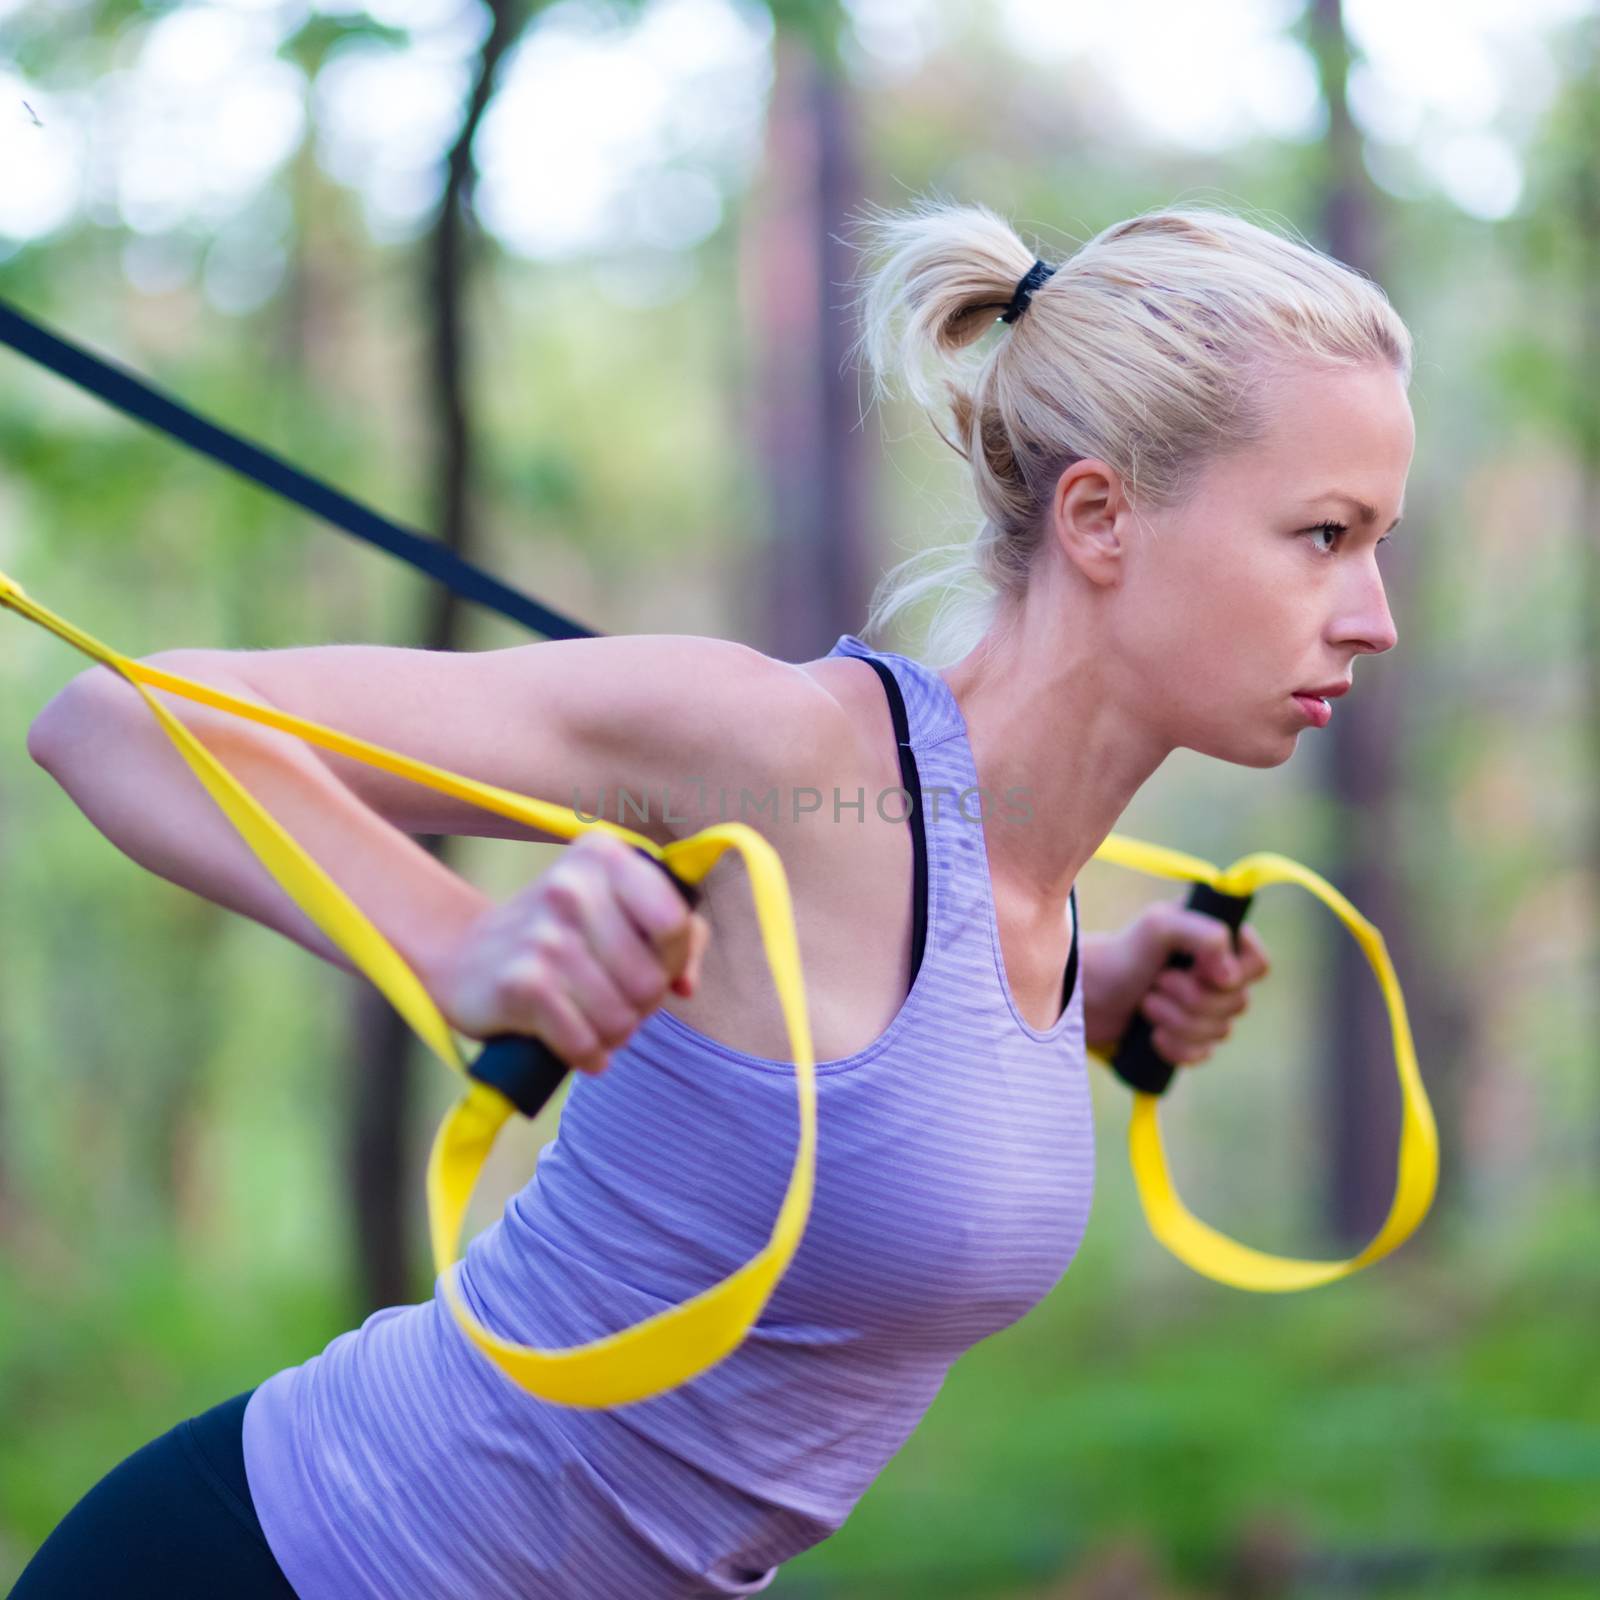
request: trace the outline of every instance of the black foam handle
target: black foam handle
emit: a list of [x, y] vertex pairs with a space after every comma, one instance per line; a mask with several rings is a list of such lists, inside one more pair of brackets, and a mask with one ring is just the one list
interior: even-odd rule
[[[1152, 1040], [1154, 1027], [1142, 1011], [1136, 1010], [1118, 1045], [1111, 1064], [1118, 1076], [1132, 1088], [1153, 1095], [1165, 1094], [1177, 1067], [1155, 1050]], [[1244, 920], [1253, 897], [1222, 894], [1204, 883], [1196, 882], [1192, 887], [1186, 907], [1215, 917], [1227, 924], [1236, 933]], [[1187, 969], [1194, 965], [1194, 957], [1180, 949], [1170, 955], [1164, 966]], [[1239, 949], [1236, 936], [1233, 949]]]
[[[468, 1069], [468, 1075], [501, 1091], [528, 1119], [536, 1116], [560, 1086], [570, 1066], [541, 1039], [531, 1035], [503, 1034], [490, 1037]], [[664, 872], [693, 911], [701, 900], [701, 890], [678, 876], [664, 862], [635, 844], [633, 848]]]

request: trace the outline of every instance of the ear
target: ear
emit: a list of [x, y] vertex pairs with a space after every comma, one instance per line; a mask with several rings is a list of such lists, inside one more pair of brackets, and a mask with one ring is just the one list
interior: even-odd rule
[[1124, 536], [1129, 505], [1118, 471], [1100, 459], [1086, 456], [1065, 469], [1056, 482], [1048, 513], [1047, 531], [1064, 556], [1093, 582], [1103, 584], [1118, 580], [1124, 568], [1127, 546]]

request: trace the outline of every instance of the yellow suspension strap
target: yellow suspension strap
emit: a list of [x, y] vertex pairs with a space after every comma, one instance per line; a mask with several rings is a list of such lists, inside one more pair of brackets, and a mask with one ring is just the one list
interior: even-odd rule
[[[20, 585], [0, 571], [0, 603], [40, 624], [132, 682], [205, 786], [251, 848], [312, 920], [365, 972], [442, 1062], [467, 1081], [464, 1095], [445, 1117], [429, 1155], [427, 1190], [433, 1259], [453, 1314], [467, 1336], [516, 1383], [545, 1399], [577, 1407], [609, 1407], [651, 1397], [689, 1380], [735, 1349], [761, 1310], [798, 1246], [810, 1210], [815, 1166], [815, 1067], [790, 898], [780, 859], [767, 841], [743, 824], [721, 823], [663, 848], [625, 828], [432, 766], [380, 746], [118, 654], [29, 598]], [[564, 1075], [567, 1066], [536, 1039], [491, 1040], [470, 1068], [462, 1060], [447, 1023], [409, 967], [360, 910], [191, 733], [142, 687], [144, 683], [270, 726], [566, 839], [603, 827], [658, 862], [688, 898], [729, 847], [741, 853], [750, 875], [758, 921], [795, 1060], [801, 1131], [791, 1178], [768, 1244], [739, 1271], [680, 1305], [583, 1346], [545, 1351], [499, 1339], [473, 1318], [456, 1291], [453, 1274], [466, 1207], [493, 1142], [513, 1111], [533, 1116]], [[1437, 1172], [1437, 1139], [1395, 977], [1379, 932], [1322, 878], [1286, 857], [1258, 852], [1223, 872], [1199, 858], [1110, 834], [1094, 857], [1160, 876], [1196, 882], [1189, 904], [1239, 927], [1253, 891], [1264, 883], [1298, 881], [1332, 908], [1356, 937], [1377, 973], [1389, 1006], [1405, 1110], [1396, 1198], [1383, 1230], [1359, 1256], [1341, 1263], [1276, 1258], [1229, 1240], [1187, 1213], [1172, 1187], [1156, 1122], [1156, 1104], [1174, 1070], [1150, 1049], [1148, 1020], [1137, 1013], [1111, 1062], [1091, 1051], [1135, 1089], [1129, 1151], [1147, 1221], [1158, 1240], [1197, 1272], [1241, 1289], [1279, 1291], [1309, 1288], [1349, 1274], [1394, 1250], [1414, 1230], [1431, 1203]], [[1190, 965], [1192, 959], [1179, 951], [1167, 964]]]
[[[466, 777], [124, 656], [33, 601], [15, 581], [0, 571], [0, 603], [38, 623], [131, 681], [229, 820], [296, 903], [366, 974], [445, 1066], [466, 1080], [464, 1093], [444, 1118], [431, 1148], [426, 1177], [433, 1260], [453, 1315], [469, 1339], [513, 1381], [544, 1400], [573, 1407], [606, 1408], [650, 1398], [688, 1381], [735, 1349], [759, 1314], [798, 1247], [812, 1203], [816, 1147], [814, 1062], [792, 906], [780, 858], [766, 839], [742, 823], [720, 823], [663, 848], [630, 830]], [[257, 721], [563, 838], [604, 827], [658, 862], [683, 889], [699, 884], [728, 849], [738, 850], [750, 875], [762, 941], [785, 1021], [796, 1068], [800, 1131], [791, 1177], [768, 1244], [740, 1269], [698, 1295], [613, 1334], [568, 1349], [539, 1349], [502, 1339], [483, 1326], [464, 1305], [454, 1281], [465, 1210], [494, 1141], [514, 1110], [533, 1114], [567, 1069], [540, 1041], [505, 1036], [488, 1044], [469, 1069], [458, 1051], [451, 1028], [409, 966], [360, 909], [145, 684]]]
[[[1373, 1240], [1352, 1259], [1329, 1262], [1274, 1256], [1233, 1241], [1194, 1217], [1178, 1198], [1168, 1170], [1157, 1119], [1157, 1102], [1170, 1083], [1175, 1068], [1153, 1049], [1149, 1019], [1137, 1012], [1111, 1060], [1095, 1050], [1088, 1053], [1112, 1070], [1135, 1092], [1129, 1138], [1130, 1156], [1146, 1221], [1157, 1239], [1195, 1271], [1236, 1288], [1261, 1292], [1282, 1292], [1312, 1288], [1351, 1274], [1394, 1251], [1415, 1229], [1431, 1205], [1437, 1184], [1438, 1142], [1434, 1117], [1421, 1080], [1402, 995], [1381, 933], [1320, 875], [1282, 855], [1263, 851], [1245, 856], [1224, 871], [1198, 857], [1112, 834], [1102, 844], [1094, 857], [1164, 878], [1195, 881], [1187, 906], [1225, 921], [1236, 933], [1257, 889], [1270, 883], [1298, 883], [1328, 905], [1357, 941], [1378, 979], [1388, 1008], [1403, 1108], [1396, 1188], [1388, 1217]], [[1194, 958], [1181, 950], [1169, 957], [1166, 966], [1192, 967]]]

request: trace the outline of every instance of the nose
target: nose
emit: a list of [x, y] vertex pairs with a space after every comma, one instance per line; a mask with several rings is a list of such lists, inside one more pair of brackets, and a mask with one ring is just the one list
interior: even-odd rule
[[1360, 589], [1353, 614], [1342, 632], [1344, 642], [1358, 646], [1362, 653], [1383, 653], [1394, 648], [1398, 640], [1398, 634], [1388, 602], [1382, 576], [1374, 560], [1370, 568], [1363, 567]]

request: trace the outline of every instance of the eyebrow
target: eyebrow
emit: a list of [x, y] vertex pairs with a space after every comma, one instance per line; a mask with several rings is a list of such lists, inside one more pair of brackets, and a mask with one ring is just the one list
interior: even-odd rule
[[[1331, 499], [1341, 501], [1354, 508], [1358, 513], [1363, 524], [1369, 525], [1376, 521], [1378, 513], [1374, 507], [1358, 497], [1343, 491], [1333, 490], [1313, 497], [1313, 502]], [[1386, 533], [1391, 532], [1402, 520], [1403, 512], [1394, 519]]]

